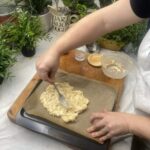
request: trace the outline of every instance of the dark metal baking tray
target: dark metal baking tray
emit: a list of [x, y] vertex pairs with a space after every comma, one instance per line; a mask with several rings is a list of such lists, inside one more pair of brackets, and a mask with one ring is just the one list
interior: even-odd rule
[[27, 114], [23, 108], [18, 113], [16, 118], [16, 122], [17, 124], [29, 129], [35, 132], [40, 133], [58, 140], [60, 141], [68, 144], [79, 148], [82, 150], [107, 150], [108, 148], [108, 140], [106, 143], [102, 144], [99, 143], [93, 140], [88, 139], [83, 136], [76, 133], [67, 129], [63, 128], [52, 122], [45, 120], [44, 119], [33, 116]]

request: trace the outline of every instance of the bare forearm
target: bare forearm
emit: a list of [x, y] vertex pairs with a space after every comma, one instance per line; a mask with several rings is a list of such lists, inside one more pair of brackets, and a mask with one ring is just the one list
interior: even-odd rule
[[128, 119], [130, 120], [128, 120], [130, 132], [137, 136], [144, 138], [150, 141], [150, 117], [146, 117], [131, 115]]
[[129, 0], [121, 0], [105, 8], [99, 10], [89, 15], [82, 19], [77, 23], [62, 36], [54, 45], [54, 49], [58, 49], [61, 52], [67, 51], [71, 49], [73, 49], [85, 44], [93, 41], [97, 39], [97, 37], [103, 35], [107, 33], [124, 27], [130, 24], [140, 21], [140, 18], [136, 17], [133, 12], [130, 6]]

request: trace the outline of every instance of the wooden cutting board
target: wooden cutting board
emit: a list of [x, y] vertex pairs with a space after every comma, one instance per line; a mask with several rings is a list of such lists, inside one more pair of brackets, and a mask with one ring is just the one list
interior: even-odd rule
[[[115, 101], [114, 109], [116, 110], [118, 109], [118, 105], [119, 99], [121, 95], [123, 87], [123, 82], [122, 78], [121, 80], [112, 79], [108, 77], [105, 76], [102, 72], [101, 68], [95, 68], [93, 67], [88, 64], [87, 60], [83, 61], [84, 62], [79, 62], [74, 59], [75, 51], [74, 49], [67, 54], [61, 57], [60, 64], [60, 69], [64, 70], [67, 72], [78, 74], [86, 77], [90, 79], [94, 79], [97, 80], [102, 81], [108, 84], [116, 90], [117, 97]], [[18, 97], [14, 103], [11, 107], [8, 112], [8, 117], [14, 122], [16, 122], [16, 116], [17, 114], [23, 106], [27, 98], [32, 92], [37, 85], [42, 81], [36, 73], [34, 76], [22, 92]]]

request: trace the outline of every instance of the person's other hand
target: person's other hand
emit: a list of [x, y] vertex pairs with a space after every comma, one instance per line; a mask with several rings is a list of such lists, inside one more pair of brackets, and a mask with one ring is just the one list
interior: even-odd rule
[[103, 112], [93, 113], [91, 116], [90, 121], [92, 125], [87, 130], [93, 138], [97, 138], [98, 139], [100, 143], [102, 143], [108, 139], [112, 138], [112, 137], [121, 135], [129, 133], [129, 128], [128, 121], [127, 117], [128, 119], [129, 114], [116, 112], [109, 112], [105, 111]]
[[54, 80], [55, 74], [58, 68], [59, 64], [60, 54], [56, 51], [51, 51], [51, 50], [47, 52], [42, 55], [37, 61], [36, 66], [37, 72], [41, 79], [46, 81], [50, 83], [54, 82]]

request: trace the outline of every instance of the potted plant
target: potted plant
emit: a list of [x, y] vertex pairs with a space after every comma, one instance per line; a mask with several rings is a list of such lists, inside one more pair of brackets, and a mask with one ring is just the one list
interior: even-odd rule
[[9, 77], [10, 75], [10, 73], [9, 68], [14, 64], [16, 60], [15, 57], [16, 59], [16, 55], [15, 51], [6, 46], [1, 41], [0, 44], [0, 83], [1, 85], [4, 79]]
[[17, 22], [15, 25], [16, 33], [16, 47], [19, 49], [21, 49], [22, 54], [27, 57], [30, 57], [34, 55], [35, 54], [35, 50], [36, 44], [38, 40], [44, 38], [44, 35], [41, 29], [41, 24], [38, 17], [30, 15], [30, 13], [26, 11], [19, 9], [15, 14], [15, 15]]
[[37, 41], [46, 37], [42, 31], [41, 28], [41, 24], [38, 17], [36, 16], [32, 16], [29, 12], [19, 9], [14, 13], [13, 17], [15, 17], [16, 21], [14, 22], [9, 22], [9, 21], [4, 24], [1, 24], [0, 27], [0, 41], [3, 41], [3, 44], [11, 49], [13, 49], [17, 52], [16, 53], [21, 51], [24, 56], [30, 57], [34, 55], [35, 53], [35, 49]]
[[94, 2], [94, 0], [72, 0], [74, 1], [70, 0], [62, 0], [65, 6], [66, 6], [71, 10], [71, 14], [79, 15], [79, 18], [81, 18], [85, 16], [86, 14], [87, 16], [88, 10], [89, 9], [94, 9], [98, 8]]
[[115, 50], [120, 50], [126, 45], [130, 43], [131, 43], [135, 46], [133, 47], [138, 47], [138, 45], [140, 42], [142, 38], [146, 32], [147, 27], [146, 22], [142, 22], [140, 23], [134, 24], [119, 30], [107, 34], [102, 37], [100, 37], [97, 41], [97, 42], [100, 46], [101, 47], [108, 49]]
[[47, 7], [48, 5], [52, 5], [52, 0], [37, 0], [39, 1], [35, 0], [22, 0], [25, 2], [25, 6], [26, 8], [30, 13], [31, 14], [35, 16], [38, 16], [41, 22], [42, 28], [42, 29], [45, 33], [49, 31], [52, 26], [52, 16]]

